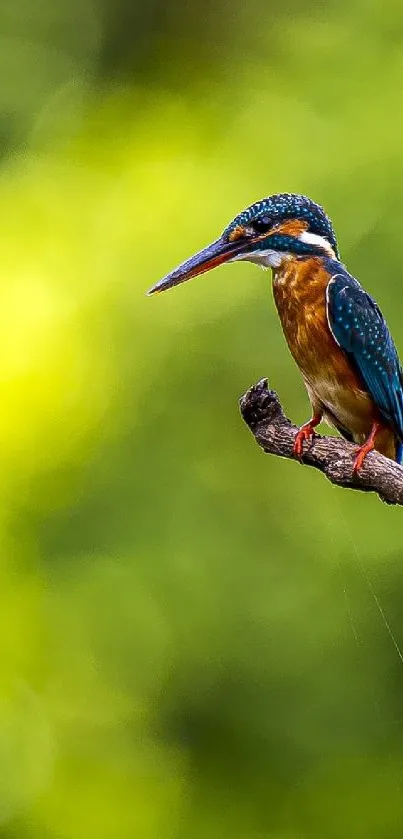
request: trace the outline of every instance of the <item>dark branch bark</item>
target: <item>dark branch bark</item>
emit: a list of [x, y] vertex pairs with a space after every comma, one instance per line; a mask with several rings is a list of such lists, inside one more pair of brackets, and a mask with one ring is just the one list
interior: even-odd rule
[[[366, 458], [358, 475], [353, 477], [352, 468], [357, 447], [341, 438], [315, 435], [311, 443], [304, 443], [304, 453], [300, 461], [319, 470], [334, 484], [356, 490], [377, 492], [382, 500], [390, 504], [403, 505], [403, 470], [401, 466], [376, 452], [371, 452]], [[295, 460], [293, 452], [294, 438], [298, 430], [285, 415], [275, 392], [268, 390], [268, 379], [263, 379], [245, 393], [240, 400], [241, 415], [251, 431], [260, 447], [267, 453]]]

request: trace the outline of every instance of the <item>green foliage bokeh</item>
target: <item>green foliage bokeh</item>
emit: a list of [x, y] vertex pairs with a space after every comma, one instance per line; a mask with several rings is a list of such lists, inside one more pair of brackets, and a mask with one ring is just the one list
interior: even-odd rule
[[337, 490], [296, 464], [262, 456], [239, 419], [236, 398], [257, 379], [267, 374], [293, 420], [304, 422], [310, 408], [299, 375], [288, 354], [271, 300], [270, 276], [245, 263], [224, 268], [160, 297], [149, 299], [143, 293], [170, 268], [212, 239], [242, 207], [274, 191], [302, 191], [325, 205], [335, 224], [343, 259], [379, 302], [402, 351], [403, 111], [403, 11], [399, 1], [270, 4], [261, 0], [203, 4], [85, 0], [79, 2], [7, 0], [0, 9], [0, 223], [1, 235], [0, 326], [0, 837], [8, 839], [401, 839], [403, 827], [403, 666], [382, 614], [403, 646], [402, 514], [373, 497]]

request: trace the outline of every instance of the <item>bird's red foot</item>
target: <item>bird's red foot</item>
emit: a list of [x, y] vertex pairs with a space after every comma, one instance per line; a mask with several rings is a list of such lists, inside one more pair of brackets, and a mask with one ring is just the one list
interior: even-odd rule
[[363, 464], [367, 454], [373, 450], [375, 446], [375, 440], [377, 435], [379, 431], [382, 427], [379, 423], [375, 422], [372, 427], [371, 432], [368, 438], [364, 444], [358, 449], [354, 462], [353, 467], [353, 475], [357, 475]]
[[314, 415], [310, 421], [301, 426], [296, 435], [294, 442], [293, 452], [295, 457], [301, 457], [303, 452], [303, 445], [304, 441], [310, 440], [315, 434], [314, 428], [319, 424], [321, 420], [321, 416]]

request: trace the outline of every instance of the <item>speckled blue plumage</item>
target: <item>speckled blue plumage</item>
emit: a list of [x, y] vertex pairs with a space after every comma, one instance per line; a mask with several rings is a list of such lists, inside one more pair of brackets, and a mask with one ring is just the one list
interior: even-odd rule
[[369, 392], [381, 415], [393, 429], [399, 441], [396, 458], [401, 464], [403, 452], [403, 376], [396, 348], [386, 323], [378, 306], [370, 296], [339, 262], [324, 258], [324, 264], [331, 278], [327, 290], [327, 309], [329, 326], [336, 341], [349, 358], [359, 375], [365, 388]]
[[[233, 219], [224, 232], [224, 237], [229, 235], [237, 226], [245, 226], [258, 217], [266, 215], [270, 217], [274, 223], [295, 218], [308, 222], [310, 232], [326, 238], [333, 249], [337, 258], [339, 256], [337, 243], [332, 224], [322, 207], [307, 197], [302, 195], [290, 193], [280, 193], [261, 200], [251, 205]], [[285, 236], [271, 236], [270, 246], [286, 252], [292, 246], [292, 251], [296, 251], [302, 255], [311, 253], [313, 249], [306, 244], [295, 239]], [[264, 249], [268, 245], [263, 241], [256, 244], [257, 249]]]

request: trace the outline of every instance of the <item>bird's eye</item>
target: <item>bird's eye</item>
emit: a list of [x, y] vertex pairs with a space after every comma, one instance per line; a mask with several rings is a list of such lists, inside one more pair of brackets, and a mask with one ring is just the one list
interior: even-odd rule
[[252, 225], [253, 229], [258, 233], [264, 233], [268, 231], [272, 223], [272, 219], [267, 215], [263, 215], [253, 220]]

